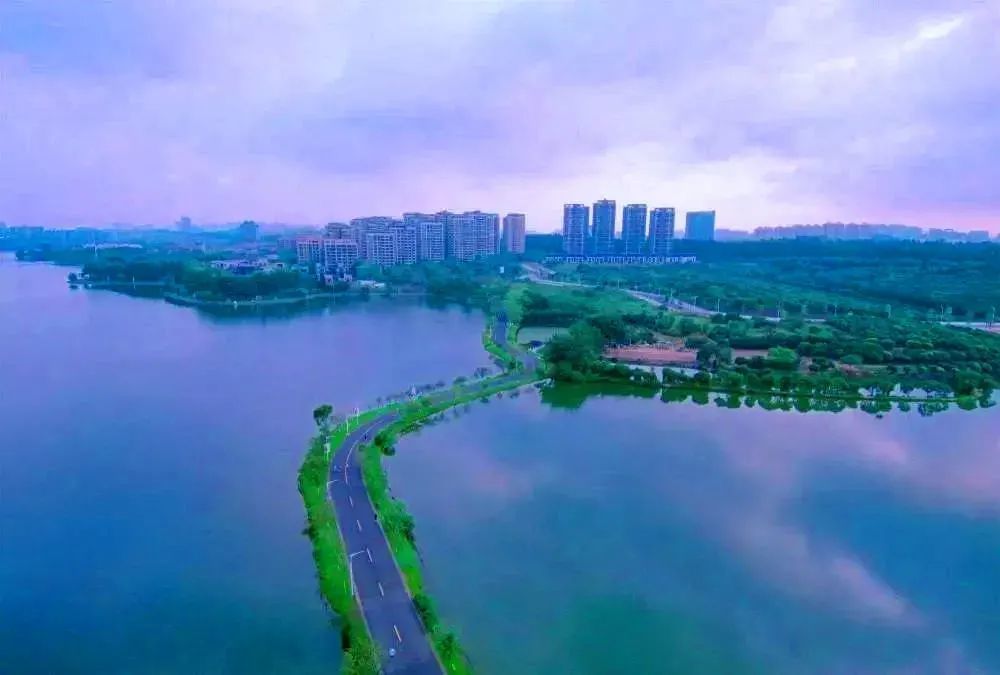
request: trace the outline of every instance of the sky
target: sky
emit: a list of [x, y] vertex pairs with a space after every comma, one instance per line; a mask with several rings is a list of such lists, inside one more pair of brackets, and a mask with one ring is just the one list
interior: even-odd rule
[[198, 224], [254, 220], [312, 225], [359, 216], [446, 209], [526, 212], [529, 231], [559, 229], [563, 204], [608, 198], [687, 210], [714, 209], [723, 228], [833, 221], [888, 222], [1000, 231], [1000, 0], [754, 0], [543, 1], [159, 0], [0, 0], [0, 222], [58, 226], [173, 222], [185, 214]]

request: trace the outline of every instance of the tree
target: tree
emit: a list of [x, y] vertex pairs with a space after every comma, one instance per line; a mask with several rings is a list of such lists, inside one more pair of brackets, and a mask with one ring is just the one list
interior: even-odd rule
[[378, 675], [381, 671], [381, 665], [378, 651], [373, 641], [367, 639], [354, 642], [348, 650], [345, 656], [342, 668], [343, 675]]
[[767, 362], [770, 367], [782, 370], [793, 370], [796, 366], [798, 362], [798, 357], [794, 350], [784, 347], [772, 347], [768, 352]]
[[314, 421], [319, 428], [323, 428], [329, 424], [330, 418], [333, 412], [333, 407], [329, 404], [322, 404], [314, 409], [313, 414]]

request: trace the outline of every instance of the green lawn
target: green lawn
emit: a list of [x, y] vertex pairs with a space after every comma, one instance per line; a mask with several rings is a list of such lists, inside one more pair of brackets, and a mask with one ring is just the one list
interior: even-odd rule
[[531, 326], [527, 327], [523, 327], [519, 330], [516, 341], [520, 344], [528, 344], [534, 341], [543, 342], [550, 340], [553, 336], [566, 333], [568, 329], [564, 327], [550, 326]]

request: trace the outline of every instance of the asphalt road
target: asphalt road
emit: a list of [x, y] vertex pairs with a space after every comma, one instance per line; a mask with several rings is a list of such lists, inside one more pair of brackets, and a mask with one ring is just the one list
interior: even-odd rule
[[[333, 503], [335, 514], [347, 551], [356, 591], [369, 631], [381, 649], [385, 673], [391, 674], [424, 675], [441, 675], [445, 672], [436, 657], [391, 552], [385, 535], [375, 517], [375, 512], [362, 479], [358, 448], [373, 439], [378, 432], [398, 418], [398, 412], [389, 412], [349, 433], [332, 458], [327, 492]], [[493, 340], [499, 344], [505, 344], [507, 339], [507, 322], [504, 316], [494, 321]], [[533, 372], [539, 359], [533, 353], [520, 351], [519, 357], [526, 371]], [[489, 380], [490, 387], [512, 383], [520, 378], [521, 374], [513, 373]], [[451, 394], [440, 393], [430, 396], [437, 403]], [[478, 382], [466, 385], [466, 390], [474, 390], [484, 383]], [[396, 651], [389, 657], [389, 649]]]
[[[347, 549], [355, 587], [369, 630], [382, 652], [385, 673], [414, 675], [440, 675], [444, 672], [433, 651], [385, 538], [362, 480], [358, 447], [399, 416], [395, 413], [388, 413], [351, 432], [333, 457], [327, 492], [334, 503], [336, 516]], [[389, 656], [389, 649], [395, 649], [395, 656]]]

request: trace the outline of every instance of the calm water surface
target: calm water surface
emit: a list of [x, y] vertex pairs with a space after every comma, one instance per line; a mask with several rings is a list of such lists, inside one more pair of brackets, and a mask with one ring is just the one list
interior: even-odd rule
[[406, 387], [447, 379], [488, 364], [480, 345], [481, 314], [372, 301], [285, 318], [214, 318], [156, 300], [132, 298], [104, 291], [70, 291], [64, 282], [68, 269], [42, 265], [22, 265], [0, 257], [0, 673], [335, 673], [339, 659], [339, 641], [318, 598], [308, 540], [301, 535], [304, 514], [294, 481], [311, 429], [311, 408], [326, 400], [342, 411]]
[[893, 412], [881, 420], [857, 411], [809, 414], [664, 403], [657, 399], [591, 397], [578, 407], [564, 394], [532, 395], [474, 404], [459, 416], [401, 440], [397, 455], [387, 462], [394, 490], [412, 510], [432, 592], [482, 673], [1000, 673], [1000, 416], [997, 409], [947, 412], [930, 417]]

